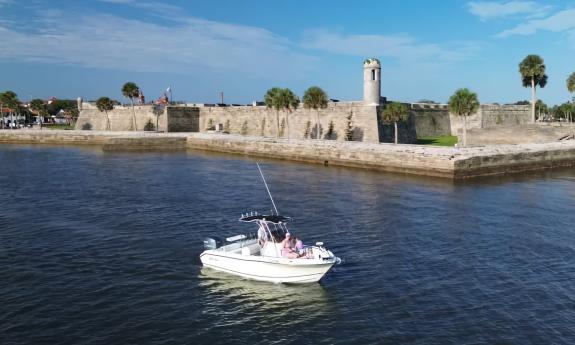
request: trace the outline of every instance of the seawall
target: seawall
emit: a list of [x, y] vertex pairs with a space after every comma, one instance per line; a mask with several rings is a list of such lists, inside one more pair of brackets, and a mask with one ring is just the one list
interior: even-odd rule
[[94, 132], [90, 131], [15, 130], [1, 130], [0, 135], [0, 143], [54, 144], [79, 145], [100, 145], [105, 151], [164, 150], [204, 150], [323, 164], [363, 168], [385, 171], [440, 177], [454, 179], [464, 179], [481, 176], [503, 174], [565, 166], [575, 166], [575, 141], [571, 140], [560, 142], [518, 145], [499, 145], [463, 148], [345, 142], [318, 140], [278, 139], [233, 135], [197, 133]]
[[239, 136], [211, 135], [193, 133], [188, 137], [187, 148], [194, 149], [233, 153], [271, 158], [332, 165], [373, 169], [383, 171], [405, 173], [452, 178], [453, 174], [453, 162], [449, 158], [449, 154], [438, 147], [423, 147], [412, 145], [376, 144], [354, 142], [344, 142], [308, 140], [291, 140], [267, 138], [258, 138]]
[[74, 146], [85, 145], [92, 145], [101, 146], [104, 151], [183, 151], [187, 149], [186, 143], [187, 139], [185, 134], [174, 133], [174, 134], [139, 132], [120, 132], [61, 130], [0, 130], [0, 143], [35, 144], [64, 145], [70, 145]]

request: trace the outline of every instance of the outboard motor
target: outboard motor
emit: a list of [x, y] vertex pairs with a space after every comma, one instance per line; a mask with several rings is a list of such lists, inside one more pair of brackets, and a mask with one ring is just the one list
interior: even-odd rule
[[222, 246], [223, 245], [223, 241], [219, 238], [216, 237], [212, 238], [208, 238], [204, 239], [204, 249], [207, 250], [212, 250]]

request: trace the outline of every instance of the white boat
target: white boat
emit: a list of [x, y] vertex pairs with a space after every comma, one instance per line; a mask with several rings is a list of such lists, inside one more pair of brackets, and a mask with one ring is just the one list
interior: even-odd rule
[[226, 238], [225, 241], [215, 238], [209, 238], [204, 241], [205, 249], [200, 256], [202, 264], [207, 267], [250, 279], [278, 283], [307, 283], [318, 282], [340, 259], [336, 257], [319, 242], [312, 246], [304, 246], [298, 258], [289, 258], [282, 255], [282, 246], [281, 242], [285, 237], [288, 230], [286, 222], [291, 219], [280, 215], [262, 215], [254, 213], [241, 216], [240, 222], [252, 222], [258, 224], [258, 232], [248, 235], [238, 235]]

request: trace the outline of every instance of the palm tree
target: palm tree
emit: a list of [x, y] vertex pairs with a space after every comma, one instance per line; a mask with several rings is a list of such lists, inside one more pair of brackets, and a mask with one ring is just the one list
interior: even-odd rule
[[[574, 72], [567, 78], [566, 82], [567, 90], [571, 93], [575, 93], [575, 72]], [[575, 104], [575, 97], [572, 98], [572, 103]]]
[[479, 102], [476, 93], [472, 92], [468, 88], [463, 88], [457, 90], [450, 98], [448, 103], [450, 112], [451, 112], [459, 116], [463, 116], [463, 146], [467, 146], [466, 133], [467, 129], [466, 122], [466, 118], [477, 111], [479, 108]]
[[159, 117], [163, 114], [164, 108], [164, 106], [160, 104], [158, 105], [154, 105], [153, 110], [153, 112], [156, 117], [156, 132], [160, 131], [159, 130]]
[[282, 108], [280, 99], [281, 89], [276, 87], [272, 87], [274, 88], [269, 89], [264, 97], [264, 100], [267, 108], [271, 108], [275, 109], [276, 113], [276, 124], [277, 126], [276, 135], [279, 139], [279, 110]]
[[398, 142], [398, 129], [397, 122], [407, 120], [409, 115], [407, 106], [404, 104], [396, 102], [391, 102], [386, 105], [385, 109], [381, 115], [382, 122], [387, 123], [394, 123], [394, 143], [397, 144]]
[[319, 109], [323, 109], [327, 107], [328, 97], [326, 93], [320, 88], [316, 86], [312, 86], [305, 91], [303, 98], [304, 108], [309, 109], [316, 109], [317, 121], [316, 126], [317, 130], [317, 134], [316, 139], [320, 139], [320, 132]]
[[299, 103], [299, 99], [290, 89], [286, 88], [284, 89], [275, 87], [268, 90], [264, 98], [265, 103], [268, 108], [272, 108], [276, 110], [276, 117], [277, 129], [276, 134], [278, 138], [280, 132], [279, 111], [284, 109], [286, 112], [286, 119], [288, 130], [288, 138], [290, 137], [289, 132], [289, 121], [287, 121], [287, 112], [297, 108]]
[[132, 127], [134, 131], [137, 130], [136, 118], [135, 114], [134, 101], [133, 103], [134, 98], [135, 98], [139, 97], [140, 93], [139, 87], [134, 83], [132, 82], [128, 82], [124, 84], [122, 88], [122, 92], [123, 96], [130, 99], [133, 112], [133, 127]]
[[545, 65], [543, 60], [540, 56], [536, 55], [528, 55], [519, 65], [519, 71], [521, 75], [522, 79], [522, 83], [524, 87], [531, 87], [532, 91], [531, 110], [532, 108], [532, 122], [535, 123], [535, 114], [536, 92], [536, 86], [538, 85], [542, 88], [546, 86], [547, 80], [547, 76], [545, 73]]
[[108, 113], [108, 111], [113, 109], [114, 103], [110, 98], [106, 97], [100, 97], [96, 102], [97, 109], [101, 112], [106, 112], [107, 122], [106, 130], [111, 130], [110, 119]]
[[570, 93], [575, 93], [575, 72], [574, 72], [567, 78], [566, 82], [567, 88]]
[[281, 90], [279, 95], [281, 108], [286, 112], [286, 121], [288, 136], [287, 134], [288, 140], [290, 137], [290, 127], [289, 123], [288, 112], [292, 112], [292, 109], [297, 109], [300, 102], [298, 97], [288, 88], [285, 88]]

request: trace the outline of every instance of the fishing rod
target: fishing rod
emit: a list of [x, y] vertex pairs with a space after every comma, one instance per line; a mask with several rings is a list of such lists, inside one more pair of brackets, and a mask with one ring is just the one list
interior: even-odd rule
[[271, 193], [269, 189], [266, 181], [261, 169], [259, 165], [259, 163], [256, 163], [261, 176], [267, 191], [273, 206], [277, 216], [279, 214]]

